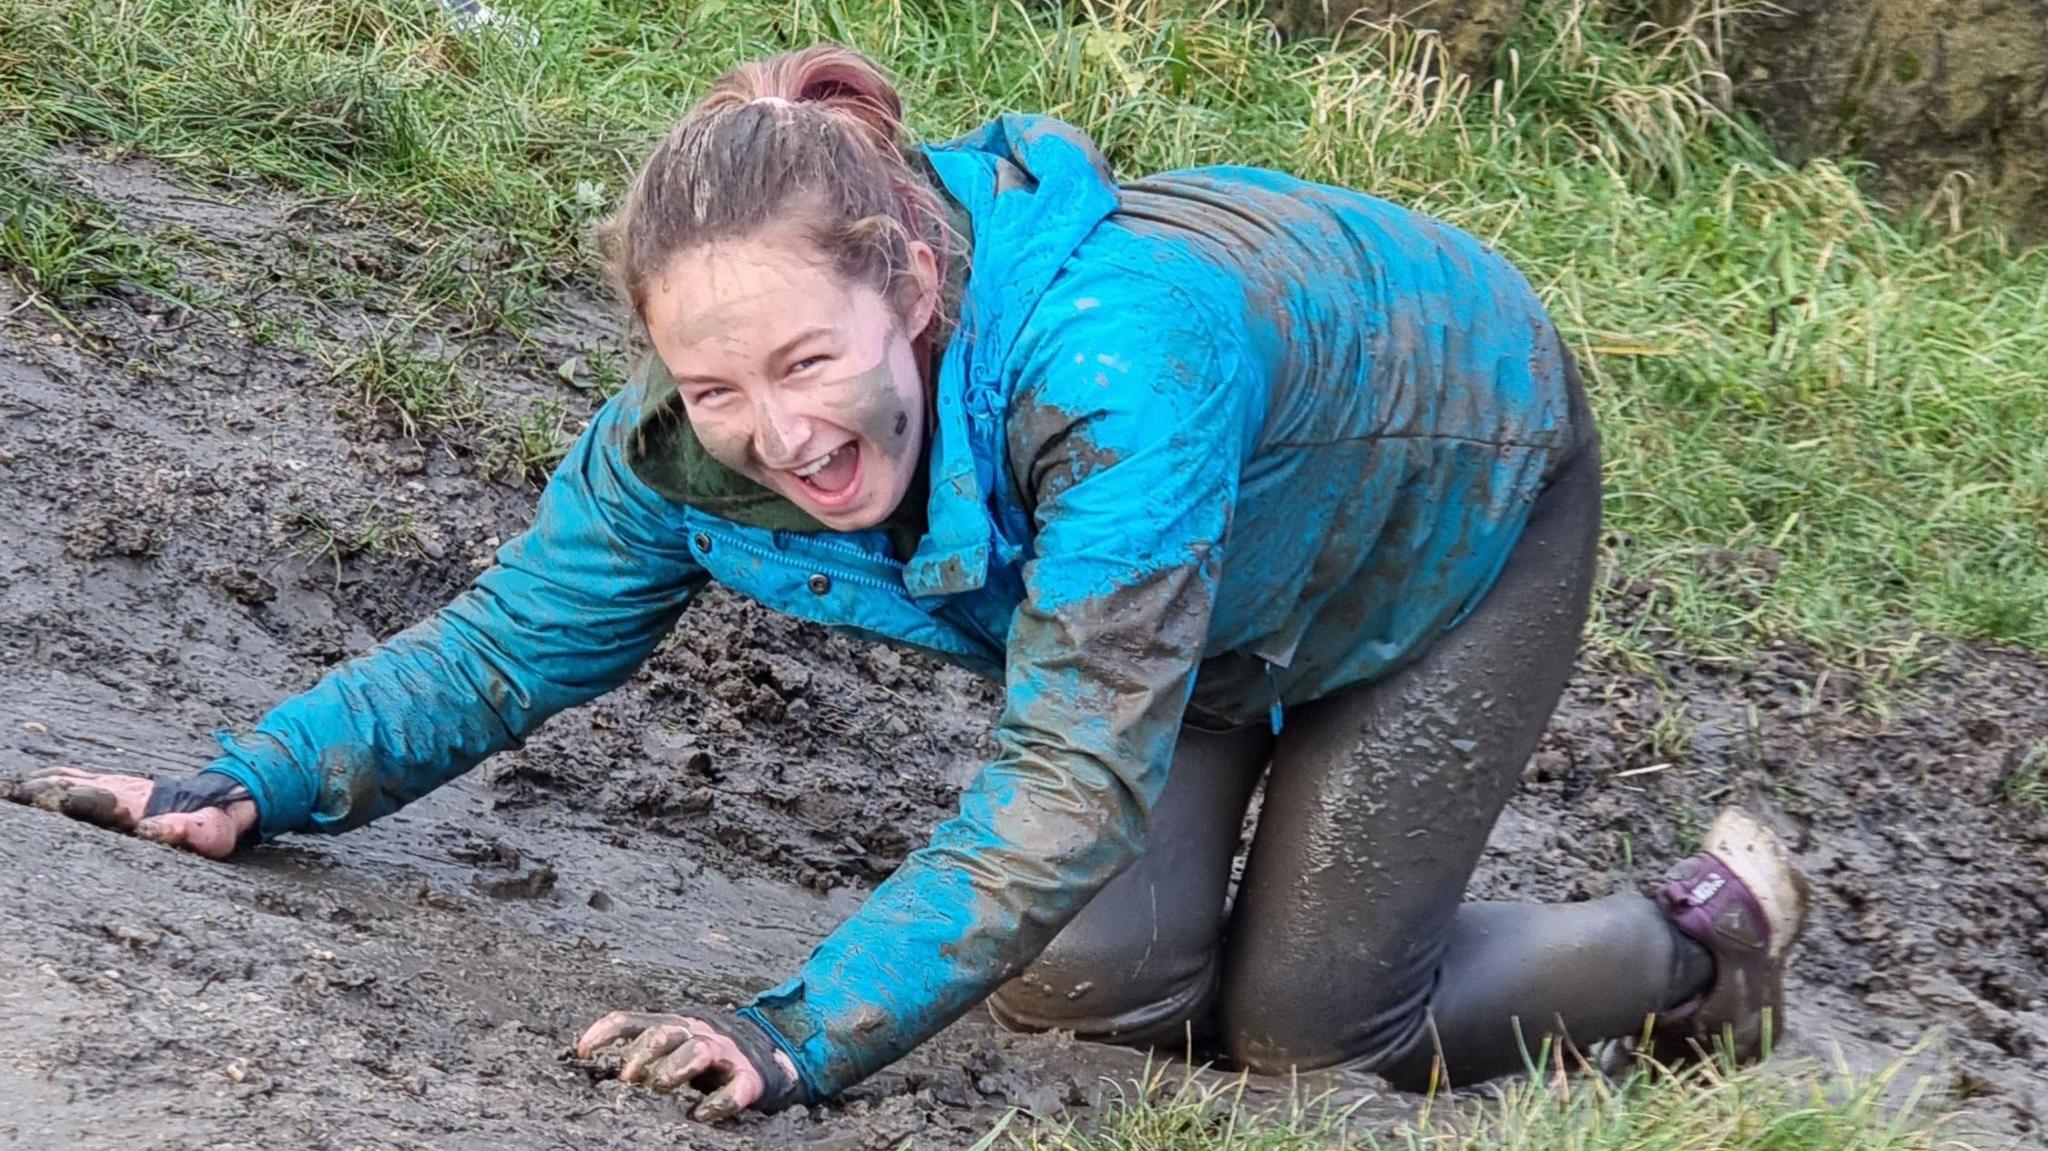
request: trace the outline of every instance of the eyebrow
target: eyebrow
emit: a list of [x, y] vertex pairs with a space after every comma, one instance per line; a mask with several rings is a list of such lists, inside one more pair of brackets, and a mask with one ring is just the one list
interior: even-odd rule
[[813, 327], [798, 334], [785, 342], [770, 355], [769, 360], [776, 361], [784, 359], [797, 347], [813, 339], [834, 334], [832, 329], [825, 327]]
[[[820, 326], [811, 328], [799, 333], [772, 351], [768, 358], [772, 362], [784, 359], [796, 348], [808, 341], [821, 337], [828, 337], [834, 334], [834, 329]], [[724, 378], [715, 376], [679, 375], [672, 377], [678, 385], [721, 385], [727, 382]]]

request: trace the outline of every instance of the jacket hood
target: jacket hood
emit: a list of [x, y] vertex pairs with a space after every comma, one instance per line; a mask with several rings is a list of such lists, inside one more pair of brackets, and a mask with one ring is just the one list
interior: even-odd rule
[[1107, 163], [1091, 140], [1073, 125], [1045, 116], [1006, 115], [958, 139], [923, 150], [946, 192], [969, 213], [974, 235], [970, 285], [962, 303], [961, 329], [971, 332], [1000, 361], [1058, 271], [1098, 224], [1118, 208], [1118, 192]]

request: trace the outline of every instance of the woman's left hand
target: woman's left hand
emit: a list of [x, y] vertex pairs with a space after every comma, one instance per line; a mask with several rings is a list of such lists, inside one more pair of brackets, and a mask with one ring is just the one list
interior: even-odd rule
[[627, 1042], [618, 1079], [664, 1092], [686, 1085], [706, 1094], [691, 1114], [698, 1121], [716, 1122], [750, 1108], [771, 1112], [802, 1100], [802, 1089], [793, 1064], [760, 1027], [740, 1018], [707, 1011], [686, 1014], [612, 1012], [589, 1027], [577, 1042], [574, 1053], [583, 1060], [612, 1043]]

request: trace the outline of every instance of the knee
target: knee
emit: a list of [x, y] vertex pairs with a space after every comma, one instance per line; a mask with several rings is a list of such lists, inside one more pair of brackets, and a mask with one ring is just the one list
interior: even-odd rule
[[1342, 1061], [1334, 1049], [1335, 1024], [1326, 1013], [1307, 1010], [1306, 999], [1314, 993], [1292, 981], [1273, 978], [1260, 972], [1233, 969], [1217, 997], [1217, 1041], [1224, 1055], [1238, 1068], [1265, 1075], [1281, 1075], [1318, 1069]]
[[[1343, 1066], [1376, 1072], [1401, 1089], [1410, 1089], [1411, 1051], [1430, 1048], [1427, 985], [1389, 979], [1384, 986], [1412, 986], [1412, 993], [1357, 998], [1334, 992], [1324, 980], [1300, 977], [1301, 973], [1266, 969], [1231, 969], [1219, 991], [1216, 1006], [1217, 1043], [1224, 1055], [1238, 1068], [1266, 1075], [1284, 1075]], [[1419, 1080], [1426, 1083], [1428, 1068], [1426, 1060]]]
[[1168, 952], [1156, 945], [1142, 949], [1063, 947], [1057, 939], [1033, 964], [990, 996], [989, 1010], [999, 1024], [1013, 1031], [1069, 1030], [1081, 1039], [1139, 1045], [1156, 1043], [1170, 1046], [1185, 1041], [1188, 1026], [1208, 1014], [1218, 985], [1216, 947]]

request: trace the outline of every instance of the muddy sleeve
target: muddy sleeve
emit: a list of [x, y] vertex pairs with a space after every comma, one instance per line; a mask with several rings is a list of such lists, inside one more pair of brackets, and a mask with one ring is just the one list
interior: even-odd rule
[[963, 793], [959, 810], [810, 956], [797, 978], [759, 997], [745, 1012], [771, 1029], [795, 1062], [813, 1099], [835, 1093], [904, 1055], [1024, 968], [1086, 901], [1144, 850], [1150, 808], [1161, 791], [1202, 652], [1239, 472], [1240, 446], [1229, 430], [1242, 420], [1230, 365], [1195, 332], [1150, 326], [1134, 322], [1085, 331], [1046, 348], [1009, 411], [1011, 467], [1036, 506], [1033, 556], [1024, 567], [1025, 597], [1014, 615], [1007, 656], [1006, 703], [996, 734], [997, 755]]
[[530, 528], [504, 546], [473, 586], [435, 615], [327, 674], [315, 686], [272, 709], [250, 735], [222, 739], [225, 754], [208, 768], [240, 780], [256, 800], [265, 838], [292, 831], [340, 832], [390, 813], [521, 739], [554, 713], [602, 694], [622, 682], [655, 648], [706, 576], [687, 553], [680, 509], [646, 487], [631, 472], [620, 449], [637, 409], [636, 389], [628, 389], [604, 407], [568, 453], [545, 489]]

